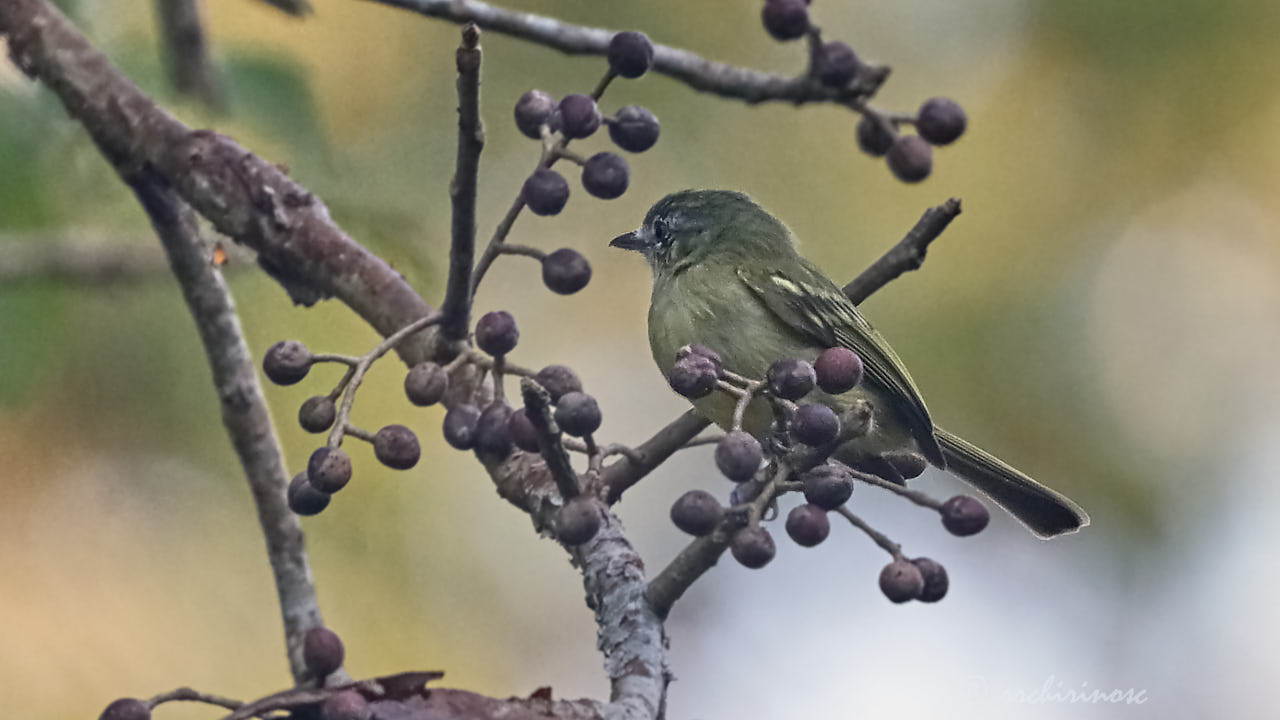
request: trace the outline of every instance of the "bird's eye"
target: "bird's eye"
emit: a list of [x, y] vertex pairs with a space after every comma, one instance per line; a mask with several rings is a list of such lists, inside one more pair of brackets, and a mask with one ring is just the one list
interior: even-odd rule
[[670, 236], [670, 230], [666, 221], [662, 219], [658, 219], [654, 221], [654, 233], [657, 240], [661, 242], [665, 242], [669, 240]]

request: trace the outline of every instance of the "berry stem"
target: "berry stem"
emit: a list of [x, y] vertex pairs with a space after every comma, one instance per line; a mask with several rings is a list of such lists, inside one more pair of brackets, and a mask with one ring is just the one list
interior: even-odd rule
[[873, 474], [859, 471], [850, 467], [850, 471], [855, 478], [866, 483], [889, 491], [899, 495], [918, 505], [937, 511], [941, 511], [943, 501], [934, 498], [920, 491], [910, 489], [896, 483], [891, 482]]
[[844, 517], [853, 525], [868, 535], [876, 544], [887, 552], [896, 560], [906, 560], [901, 550], [901, 546], [870, 526], [858, 516], [854, 514], [845, 506], [837, 508], [838, 513]]
[[146, 701], [147, 705], [153, 709], [157, 706], [166, 702], [181, 701], [198, 702], [221, 707], [232, 710], [237, 710], [246, 704], [242, 701], [207, 693], [203, 693], [188, 687], [182, 687], [174, 690], [158, 694]]
[[540, 249], [527, 245], [508, 243], [503, 243], [498, 250], [499, 254], [510, 255], [516, 255], [530, 257], [542, 261], [547, 257], [547, 253]]

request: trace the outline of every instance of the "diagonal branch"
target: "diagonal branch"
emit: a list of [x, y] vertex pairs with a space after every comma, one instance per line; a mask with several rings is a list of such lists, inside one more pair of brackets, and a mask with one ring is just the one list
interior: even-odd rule
[[178, 93], [192, 96], [212, 109], [222, 109], [224, 100], [210, 56], [208, 44], [201, 18], [201, 0], [155, 0], [155, 10], [165, 57], [171, 83]]
[[941, 234], [955, 217], [961, 213], [961, 201], [955, 197], [940, 205], [927, 210], [913, 228], [895, 245], [842, 289], [855, 304], [859, 304], [879, 289], [905, 272], [922, 267], [929, 244]]
[[673, 454], [684, 447], [711, 423], [694, 409], [685, 412], [631, 452], [604, 469], [601, 475], [602, 484], [607, 488], [606, 501], [611, 504], [618, 502], [625, 491], [634, 485]]
[[462, 340], [468, 333], [472, 291], [471, 280], [474, 261], [476, 233], [476, 202], [478, 165], [484, 142], [484, 133], [479, 113], [479, 90], [482, 53], [479, 44], [479, 30], [473, 23], [463, 28], [462, 43], [456, 53], [459, 131], [455, 174], [449, 188], [452, 204], [452, 241], [450, 251], [450, 265], [445, 297], [441, 307], [444, 317], [441, 329], [445, 339]]

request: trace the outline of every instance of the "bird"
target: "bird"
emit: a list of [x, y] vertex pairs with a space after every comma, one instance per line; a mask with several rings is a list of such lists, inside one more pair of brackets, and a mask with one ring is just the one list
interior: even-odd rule
[[[670, 193], [651, 207], [639, 228], [612, 239], [610, 246], [638, 252], [648, 261], [654, 279], [648, 317], [648, 332], [653, 359], [665, 376], [672, 370], [681, 348], [699, 343], [718, 353], [725, 369], [749, 378], [764, 378], [772, 363], [785, 357], [813, 361], [825, 348], [842, 347], [855, 351], [864, 363], [864, 379], [851, 390], [834, 396], [817, 390], [808, 398], [841, 413], [861, 401], [869, 403], [873, 419], [869, 434], [846, 441], [831, 454], [834, 460], [898, 484], [920, 475], [928, 463], [959, 476], [1043, 539], [1074, 532], [1089, 524], [1088, 514], [1068, 497], [1039, 483], [992, 454], [934, 424], [917, 387], [899, 356], [836, 284], [798, 252], [794, 236], [785, 224], [742, 192], [701, 188]], [[716, 391], [692, 402], [703, 416], [726, 430], [731, 428], [736, 397]], [[755, 399], [747, 408], [741, 428], [763, 440], [771, 430], [772, 412], [765, 400]]]

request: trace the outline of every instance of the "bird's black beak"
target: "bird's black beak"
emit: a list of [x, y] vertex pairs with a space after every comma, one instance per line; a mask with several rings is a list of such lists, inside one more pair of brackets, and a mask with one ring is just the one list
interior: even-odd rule
[[650, 244], [641, 231], [637, 230], [616, 237], [608, 244], [613, 247], [641, 252], [645, 251], [649, 248]]

